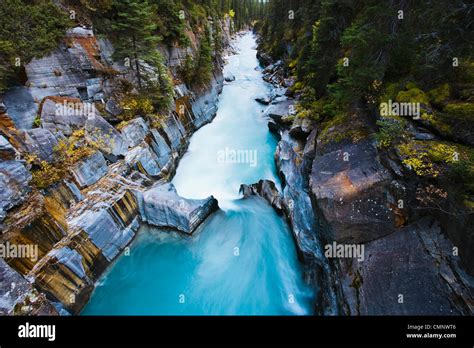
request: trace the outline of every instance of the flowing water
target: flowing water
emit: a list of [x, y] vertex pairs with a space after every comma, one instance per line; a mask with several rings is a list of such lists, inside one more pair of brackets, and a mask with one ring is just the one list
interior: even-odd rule
[[130, 256], [122, 255], [101, 279], [82, 315], [257, 315], [312, 314], [314, 294], [312, 289], [304, 283], [301, 267], [297, 259], [295, 247], [288, 225], [266, 202], [259, 198], [242, 199], [238, 192], [241, 183], [251, 184], [263, 178], [273, 180], [279, 185], [273, 157], [277, 141], [268, 131], [266, 119], [262, 115], [263, 107], [253, 99], [268, 93], [270, 87], [263, 81], [256, 57], [255, 38], [249, 33], [237, 40], [238, 54], [230, 57], [224, 72], [235, 76], [237, 80], [225, 86], [219, 102], [217, 115], [213, 122], [197, 131], [191, 139], [188, 151], [181, 160], [173, 182], [181, 196], [188, 198], [203, 198], [212, 194], [218, 199], [221, 210], [209, 217], [191, 237], [146, 226], [142, 227], [130, 248]]

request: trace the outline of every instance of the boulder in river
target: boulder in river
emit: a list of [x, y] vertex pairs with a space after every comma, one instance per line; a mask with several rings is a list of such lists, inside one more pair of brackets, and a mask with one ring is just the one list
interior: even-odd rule
[[160, 227], [174, 229], [191, 235], [201, 223], [213, 212], [218, 209], [218, 204], [216, 199], [212, 196], [205, 199], [187, 199], [179, 196], [174, 186], [169, 183], [164, 184], [160, 184], [142, 193], [137, 193], [138, 197], [140, 212], [143, 221], [155, 226]]
[[283, 214], [284, 208], [284, 203], [283, 199], [274, 182], [270, 180], [260, 180], [259, 182], [251, 185], [242, 184], [239, 191], [243, 194], [245, 198], [251, 196], [259, 196], [266, 200], [279, 214]]
[[236, 77], [231, 73], [227, 73], [224, 78], [225, 81], [227, 82], [231, 82], [235, 81]]

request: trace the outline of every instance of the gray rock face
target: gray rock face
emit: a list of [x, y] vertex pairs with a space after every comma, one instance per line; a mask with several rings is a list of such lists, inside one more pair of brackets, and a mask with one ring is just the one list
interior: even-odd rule
[[281, 139], [278, 144], [275, 156], [276, 162], [282, 182], [283, 188], [282, 196], [285, 215], [290, 222], [298, 251], [304, 260], [305, 272], [305, 277], [321, 289], [317, 299], [316, 312], [327, 315], [333, 315], [339, 312], [334, 286], [334, 272], [323, 253], [323, 235], [310, 197], [308, 185], [308, 170], [313, 159], [309, 151], [305, 153], [302, 141], [292, 138], [287, 130], [281, 133]]
[[0, 161], [0, 221], [5, 218], [5, 212], [15, 206], [22, 202], [30, 191], [29, 183], [31, 179], [31, 175], [24, 165], [24, 164], [18, 161], [8, 160], [4, 161]]
[[377, 152], [373, 143], [367, 139], [354, 144], [341, 145], [340, 150], [332, 151], [317, 157], [313, 162], [310, 181], [311, 189], [321, 211], [331, 230], [330, 239], [340, 242], [361, 243], [381, 237], [390, 233], [397, 227], [397, 209], [396, 202], [399, 198], [392, 197], [390, 184], [391, 178], [386, 169], [380, 164]]
[[[102, 250], [102, 253], [110, 263], [126, 245], [128, 245], [133, 238], [138, 227], [138, 222], [136, 218], [129, 228], [123, 228], [117, 225], [116, 221], [112, 217], [107, 210], [103, 209], [98, 211], [87, 211], [71, 221], [71, 227], [80, 228], [88, 234], [95, 245]], [[82, 279], [84, 271], [77, 266], [69, 269], [78, 269], [77, 273]]]
[[25, 151], [30, 154], [34, 154], [40, 159], [51, 163], [54, 159], [54, 150], [58, 143], [56, 138], [49, 130], [41, 128], [32, 129], [19, 132], [21, 133], [23, 140], [22, 145]]
[[134, 147], [140, 144], [145, 138], [149, 133], [149, 128], [143, 119], [144, 118], [139, 117], [129, 122], [121, 131], [124, 137], [128, 142], [129, 147]]
[[78, 99], [67, 100], [67, 99], [58, 100], [46, 99], [43, 103], [41, 111], [41, 124], [43, 128], [49, 130], [54, 134], [59, 132], [66, 136], [71, 135], [74, 130], [84, 127], [87, 119], [88, 113], [85, 107], [80, 109], [82, 102]]
[[5, 104], [8, 109], [8, 113], [10, 117], [13, 121], [18, 129], [28, 129], [32, 128], [35, 117], [38, 111], [38, 105], [35, 101], [28, 88], [24, 87], [19, 87], [15, 88], [12, 88], [5, 92], [3, 99]]
[[106, 174], [108, 169], [104, 156], [98, 151], [92, 155], [76, 164], [71, 170], [71, 174], [72, 173], [78, 185], [82, 188], [89, 186], [95, 183]]
[[201, 92], [199, 97], [192, 101], [192, 109], [195, 116], [194, 125], [198, 128], [211, 121], [215, 115], [217, 111], [218, 96], [222, 92], [223, 86], [223, 77], [221, 71], [214, 71], [212, 80], [208, 89], [202, 93]]
[[285, 117], [286, 116], [293, 115], [296, 113], [294, 103], [294, 101], [290, 100], [285, 100], [287, 101], [280, 102], [276, 104], [271, 105], [268, 109], [265, 114], [276, 121], [281, 119]]
[[163, 170], [168, 167], [168, 164], [170, 160], [171, 154], [171, 150], [167, 143], [161, 135], [156, 129], [151, 129], [152, 138], [151, 145], [153, 150], [157, 157], [159, 165]]
[[[453, 256], [451, 243], [441, 234], [439, 225], [428, 218], [419, 221], [387, 236], [371, 242], [365, 245], [365, 260], [360, 262], [355, 260], [349, 261], [344, 265], [346, 274], [343, 284], [344, 293], [352, 314], [371, 315], [448, 315], [472, 314], [474, 310], [473, 292], [474, 278], [464, 275], [458, 268], [459, 259]], [[398, 303], [399, 295], [403, 295], [403, 303]]]
[[106, 112], [110, 114], [115, 117], [121, 114], [123, 111], [119, 104], [112, 98], [111, 98], [106, 102], [105, 107]]
[[262, 97], [254, 98], [256, 99], [254, 100], [261, 104], [265, 105], [269, 105], [271, 102], [271, 101], [270, 97], [266, 96]]
[[173, 151], [180, 152], [180, 151], [185, 140], [184, 140], [186, 132], [181, 122], [177, 120], [173, 117], [169, 117], [163, 125], [163, 130], [166, 135], [169, 142], [170, 146]]
[[209, 215], [213, 212], [218, 209], [217, 200], [211, 196], [205, 199], [197, 200], [186, 199], [179, 196], [172, 184], [168, 183], [156, 186], [138, 195], [139, 207], [142, 220], [154, 226], [174, 229], [191, 235], [196, 229], [205, 219]]
[[125, 162], [132, 167], [137, 170], [151, 177], [158, 178], [160, 177], [161, 168], [160, 167], [158, 158], [153, 151], [149, 148], [149, 146], [145, 143], [129, 150], [125, 157]]
[[[58, 314], [50, 302], [45, 299], [43, 295], [39, 295], [30, 283], [6, 263], [3, 258], [0, 258], [0, 315], [12, 315], [16, 314], [29, 315], [56, 315]], [[26, 299], [28, 303], [24, 303]]]
[[17, 153], [15, 149], [10, 143], [4, 136], [0, 135], [0, 159], [3, 160], [11, 160], [15, 159]]
[[92, 142], [97, 145], [104, 154], [114, 158], [126, 154], [128, 147], [127, 142], [117, 130], [98, 114], [96, 113], [88, 116], [85, 124], [86, 136], [87, 141]]

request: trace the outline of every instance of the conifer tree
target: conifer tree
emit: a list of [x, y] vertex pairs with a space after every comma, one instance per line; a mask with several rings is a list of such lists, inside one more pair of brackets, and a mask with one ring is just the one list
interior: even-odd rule
[[143, 80], [142, 75], [145, 68], [143, 64], [147, 58], [156, 50], [156, 46], [161, 39], [155, 32], [157, 27], [155, 23], [155, 10], [154, 6], [150, 5], [147, 0], [118, 0], [114, 2], [114, 8], [116, 15], [112, 22], [112, 29], [116, 38], [114, 58], [121, 60], [135, 70], [139, 88], [143, 88]]

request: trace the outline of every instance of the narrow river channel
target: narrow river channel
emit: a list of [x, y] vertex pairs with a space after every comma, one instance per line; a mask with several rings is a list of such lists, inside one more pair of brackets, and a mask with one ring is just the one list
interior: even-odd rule
[[188, 198], [203, 198], [212, 194], [218, 199], [221, 210], [209, 217], [192, 236], [186, 236], [145, 226], [141, 228], [137, 237], [130, 247], [130, 255], [122, 255], [99, 281], [90, 301], [83, 311], [82, 315], [307, 315], [313, 312], [314, 292], [304, 281], [291, 232], [286, 222], [265, 202], [258, 198], [242, 199], [239, 193], [240, 183], [250, 184], [262, 179], [271, 179], [279, 185], [273, 157], [277, 141], [268, 131], [267, 121], [262, 115], [263, 107], [253, 100], [269, 92], [271, 87], [263, 81], [256, 57], [255, 37], [248, 32], [236, 42], [239, 53], [230, 57], [224, 74], [233, 74], [237, 80], [225, 85], [220, 99], [216, 119], [193, 134], [188, 151], [181, 160], [173, 182], [181, 196]]

